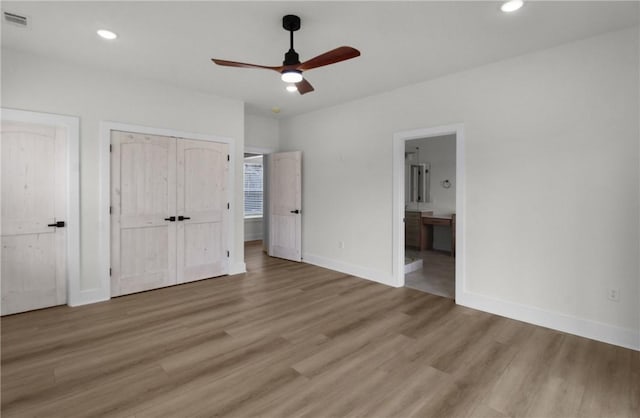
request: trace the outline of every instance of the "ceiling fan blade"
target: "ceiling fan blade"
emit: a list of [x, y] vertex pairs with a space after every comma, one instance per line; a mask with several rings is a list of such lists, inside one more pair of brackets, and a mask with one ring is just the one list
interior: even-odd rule
[[299, 93], [302, 95], [306, 94], [306, 93], [314, 91], [314, 89], [312, 85], [305, 79], [303, 79], [303, 80], [295, 84], [297, 88]]
[[283, 67], [281, 66], [276, 67], [259, 65], [232, 61], [223, 60], [212, 58], [213, 62], [218, 65], [223, 66], [242, 68], [248, 68], [267, 69], [276, 71], [281, 72]]
[[354, 48], [346, 46], [342, 46], [310, 59], [298, 65], [296, 69], [304, 71], [340, 62], [360, 56], [360, 52]]

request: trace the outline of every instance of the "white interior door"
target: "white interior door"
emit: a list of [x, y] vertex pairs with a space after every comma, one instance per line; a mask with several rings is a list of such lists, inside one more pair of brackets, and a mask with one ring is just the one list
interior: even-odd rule
[[302, 155], [300, 151], [270, 154], [269, 161], [269, 255], [294, 261], [301, 261], [301, 169]]
[[112, 150], [111, 187], [112, 221], [111, 284], [111, 295], [117, 296], [176, 284], [176, 140], [170, 137], [113, 131], [111, 136]]
[[229, 212], [227, 190], [229, 165], [228, 158], [228, 144], [184, 139], [180, 139], [178, 143], [177, 162], [178, 171], [177, 176], [178, 185], [177, 190], [177, 283], [186, 282], [228, 274], [228, 252], [227, 244]]
[[66, 129], [34, 124], [3, 121], [0, 148], [2, 169], [1, 194], [2, 207], [1, 232], [1, 288], [2, 298], [1, 311], [2, 315], [58, 305], [66, 303], [66, 231], [64, 227], [66, 212]]

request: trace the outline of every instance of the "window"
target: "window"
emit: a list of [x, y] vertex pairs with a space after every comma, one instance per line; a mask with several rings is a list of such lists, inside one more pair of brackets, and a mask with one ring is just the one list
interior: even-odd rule
[[262, 217], [263, 213], [263, 172], [262, 155], [245, 157], [244, 164], [244, 217]]

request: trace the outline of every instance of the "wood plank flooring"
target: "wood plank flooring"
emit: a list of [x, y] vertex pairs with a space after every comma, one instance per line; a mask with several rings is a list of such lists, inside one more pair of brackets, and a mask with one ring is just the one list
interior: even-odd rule
[[314, 266], [267, 258], [255, 243], [247, 247], [248, 274], [202, 281], [118, 298], [106, 302], [77, 308], [59, 307], [2, 318], [2, 417], [83, 417], [87, 416], [146, 417], [232, 416], [237, 417], [470, 417], [640, 417], [640, 358], [637, 352], [456, 306], [452, 300], [405, 288], [395, 289]]

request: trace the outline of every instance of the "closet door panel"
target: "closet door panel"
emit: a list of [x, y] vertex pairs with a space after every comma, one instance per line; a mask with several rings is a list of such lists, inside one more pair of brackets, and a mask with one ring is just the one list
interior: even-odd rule
[[228, 176], [228, 144], [181, 139], [178, 141], [177, 160], [177, 213], [179, 219], [177, 229], [177, 283], [186, 282], [228, 274], [227, 240], [228, 232], [227, 182]]
[[176, 223], [165, 219], [175, 215], [176, 172], [176, 144], [174, 138], [123, 132], [112, 132], [112, 139], [112, 280], [112, 296], [116, 296], [176, 284]]
[[175, 280], [171, 276], [168, 266], [172, 264], [170, 258], [170, 246], [175, 250], [175, 245], [169, 245], [169, 235], [167, 226], [160, 227], [128, 228], [122, 228], [122, 245], [120, 277], [120, 294], [128, 294], [143, 291], [175, 284]]

